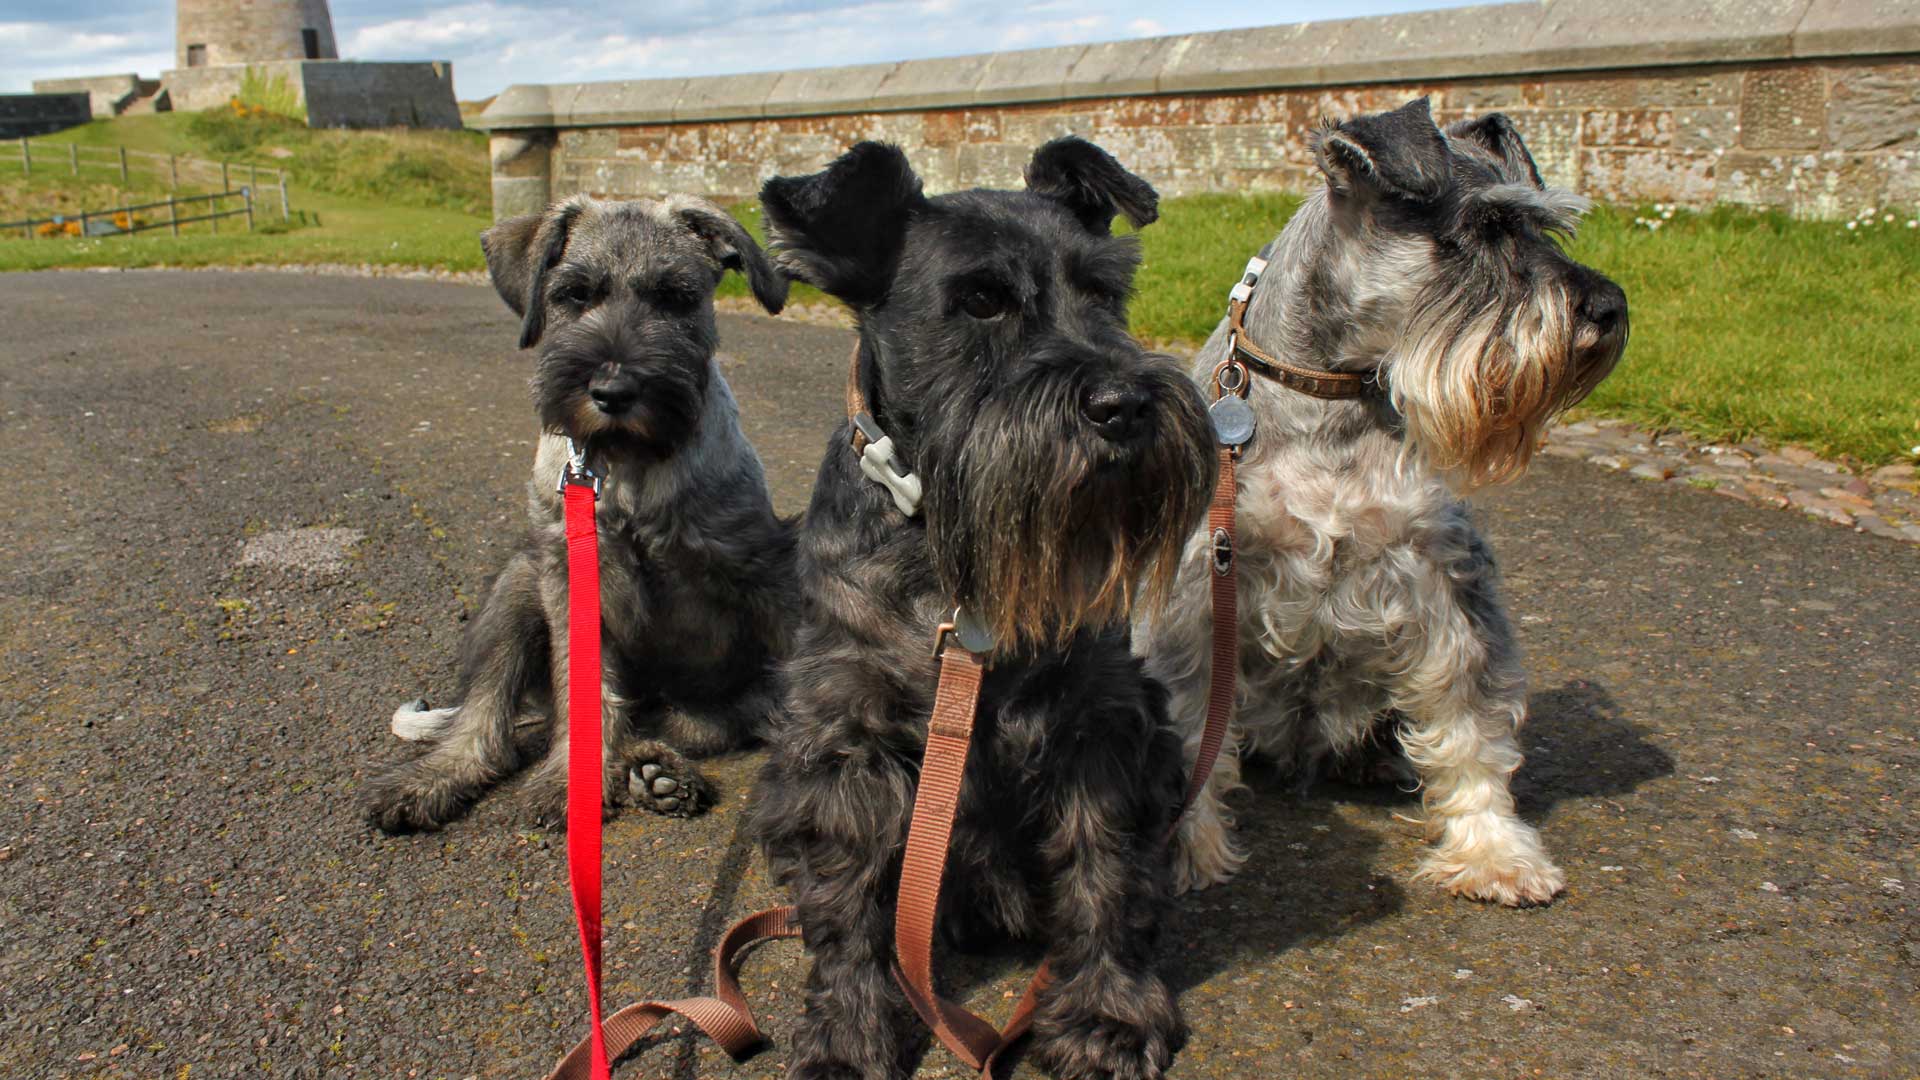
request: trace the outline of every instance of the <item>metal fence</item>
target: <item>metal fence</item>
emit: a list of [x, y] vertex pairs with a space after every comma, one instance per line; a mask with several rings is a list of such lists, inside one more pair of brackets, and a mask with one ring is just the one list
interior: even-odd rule
[[[196, 196], [169, 196], [166, 200], [80, 212], [76, 215], [61, 215], [0, 223], [0, 236], [19, 228], [26, 237], [75, 235], [83, 237], [132, 234], [167, 227], [175, 237], [180, 235], [180, 226], [210, 221], [213, 233], [218, 234], [220, 220], [244, 216], [247, 230], [254, 230], [256, 209], [253, 188], [242, 187], [236, 190]], [[134, 215], [144, 211], [152, 211], [165, 207], [168, 219], [139, 222]], [[291, 215], [282, 190], [280, 216], [282, 221], [290, 220]], [[206, 212], [181, 216], [182, 208], [192, 209], [206, 203]], [[229, 200], [239, 200], [242, 205], [224, 209]]]
[[[183, 174], [192, 182], [219, 183], [219, 192], [184, 196], [170, 192], [167, 200], [103, 208], [0, 223], [0, 237], [19, 229], [25, 237], [126, 235], [165, 227], [178, 237], [181, 226], [207, 221], [217, 235], [221, 220], [244, 216], [248, 232], [255, 228], [255, 199], [263, 176], [269, 185], [264, 194], [277, 195], [280, 221], [292, 220], [287, 189], [289, 174], [285, 169], [251, 162], [219, 161], [130, 149], [124, 146], [83, 146], [72, 143], [51, 143], [23, 138], [18, 140], [20, 165], [25, 176], [37, 169], [64, 170], [77, 177], [83, 168], [117, 169], [122, 184], [129, 183], [134, 167], [165, 173], [169, 188], [179, 188]], [[138, 222], [133, 215], [165, 207], [168, 214], [166, 221]], [[181, 216], [182, 208], [191, 209], [205, 203], [206, 211]], [[236, 189], [234, 179], [244, 177], [245, 182]], [[240, 200], [241, 206], [230, 206], [229, 200]]]

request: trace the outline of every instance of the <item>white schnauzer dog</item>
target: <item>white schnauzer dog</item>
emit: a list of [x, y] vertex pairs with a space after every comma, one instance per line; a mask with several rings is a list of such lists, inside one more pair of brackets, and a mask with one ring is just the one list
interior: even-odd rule
[[545, 746], [526, 793], [532, 821], [555, 826], [565, 818], [567, 773], [568, 574], [560, 479], [571, 442], [604, 483], [596, 509], [602, 595], [603, 731], [608, 806], [627, 799], [661, 814], [685, 817], [710, 805], [713, 791], [687, 757], [730, 750], [762, 732], [776, 704], [776, 665], [785, 655], [793, 617], [794, 525], [775, 516], [760, 460], [740, 429], [737, 404], [714, 359], [718, 341], [712, 294], [727, 269], [739, 270], [768, 312], [782, 308], [789, 284], [739, 224], [706, 200], [674, 195], [662, 201], [604, 202], [582, 197], [492, 226], [481, 238], [492, 280], [507, 305], [523, 319], [519, 345], [541, 350], [532, 388], [543, 433], [529, 487], [530, 532], [494, 583], [463, 641], [457, 705], [434, 710], [417, 701], [394, 713], [394, 734], [432, 745], [427, 753], [376, 778], [366, 798], [369, 820], [386, 832], [438, 829]]
[[[1396, 733], [1403, 759], [1378, 758], [1420, 785], [1432, 848], [1417, 874], [1459, 895], [1516, 906], [1549, 902], [1565, 884], [1534, 828], [1518, 819], [1508, 782], [1523, 760], [1515, 735], [1526, 714], [1525, 679], [1488, 543], [1475, 528], [1461, 493], [1520, 475], [1549, 419], [1584, 398], [1619, 361], [1628, 339], [1627, 298], [1613, 281], [1567, 257], [1557, 240], [1572, 233], [1589, 200], [1544, 184], [1513, 123], [1497, 113], [1438, 129], [1425, 100], [1322, 128], [1313, 146], [1327, 186], [1310, 197], [1242, 281], [1243, 327], [1223, 321], [1197, 356], [1193, 372], [1214, 393], [1216, 368], [1233, 357], [1253, 428], [1236, 472], [1240, 635], [1236, 725], [1207, 789], [1182, 824], [1175, 879], [1183, 890], [1224, 882], [1243, 862], [1222, 797], [1240, 785], [1236, 752], [1269, 756], [1310, 778], [1323, 767], [1351, 768], [1375, 740]], [[1171, 612], [1135, 627], [1151, 671], [1167, 685], [1192, 758], [1200, 742], [1210, 675], [1212, 537], [1203, 529], [1190, 540]]]

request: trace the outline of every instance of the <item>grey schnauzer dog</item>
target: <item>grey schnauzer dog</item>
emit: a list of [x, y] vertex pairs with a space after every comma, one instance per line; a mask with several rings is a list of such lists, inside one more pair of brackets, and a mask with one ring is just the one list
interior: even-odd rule
[[1185, 1036], [1175, 998], [1154, 968], [1154, 944], [1173, 892], [1165, 835], [1182, 790], [1179, 739], [1167, 721], [1165, 693], [1130, 652], [1129, 612], [1167, 586], [1183, 543], [1204, 510], [1214, 465], [1202, 398], [1172, 358], [1147, 354], [1126, 332], [1126, 307], [1139, 254], [1134, 239], [1111, 234], [1116, 214], [1140, 226], [1157, 217], [1156, 193], [1093, 144], [1067, 137], [1040, 147], [1027, 166], [1025, 190], [970, 190], [930, 198], [897, 147], [862, 142], [817, 175], [771, 179], [761, 192], [781, 266], [850, 304], [860, 329], [851, 400], [866, 403], [861, 423], [890, 439], [895, 460], [924, 486], [918, 508], [862, 474], [849, 422], [831, 436], [801, 533], [799, 568], [803, 613], [755, 818], [771, 866], [796, 901], [812, 962], [788, 1074], [793, 1079], [905, 1077], [924, 1043], [913, 1011], [890, 975], [898, 882], [936, 683], [935, 628], [962, 607], [995, 636], [951, 843], [940, 924], [950, 944], [1016, 937], [1044, 942], [1054, 981], [1039, 1000], [1032, 1047], [1037, 1060], [1061, 1077], [1159, 1077]]
[[[1269, 755], [1310, 775], [1321, 765], [1353, 764], [1376, 737], [1396, 735], [1402, 756], [1368, 762], [1409, 772], [1421, 789], [1432, 848], [1417, 873], [1458, 895], [1512, 905], [1547, 902], [1564, 888], [1564, 875], [1516, 813], [1508, 782], [1522, 761], [1515, 734], [1526, 714], [1525, 679], [1488, 544], [1474, 526], [1461, 493], [1524, 471], [1545, 422], [1589, 393], [1620, 359], [1628, 338], [1627, 298], [1611, 280], [1569, 258], [1559, 246], [1589, 205], [1583, 197], [1544, 185], [1516, 128], [1499, 113], [1437, 129], [1424, 100], [1323, 128], [1313, 148], [1327, 180], [1262, 254], [1271, 260], [1244, 316], [1246, 335], [1266, 352], [1301, 369], [1365, 374], [1369, 391], [1349, 400], [1324, 400], [1254, 377], [1248, 396], [1256, 426], [1237, 473], [1240, 662], [1235, 735], [1241, 751]], [[1192, 754], [1200, 739], [1210, 670], [1210, 542], [1204, 531], [1189, 543], [1170, 616], [1135, 628], [1151, 671], [1168, 685]], [[1184, 889], [1225, 881], [1243, 860], [1221, 800], [1240, 780], [1231, 740], [1202, 797], [1182, 824], [1176, 876]], [[1231, 348], [1225, 321], [1199, 352], [1193, 371], [1206, 385]]]
[[490, 588], [462, 646], [457, 706], [404, 705], [392, 718], [396, 735], [433, 744], [427, 753], [375, 779], [368, 796], [368, 818], [386, 832], [439, 828], [546, 745], [526, 790], [534, 821], [554, 825], [564, 818], [567, 771], [568, 564], [558, 482], [572, 440], [604, 482], [597, 509], [602, 603], [603, 723], [608, 806], [626, 799], [657, 812], [684, 816], [705, 808], [713, 792], [688, 758], [733, 748], [763, 730], [776, 704], [776, 664], [785, 655], [792, 622], [794, 527], [773, 512], [761, 463], [740, 429], [737, 405], [716, 363], [715, 287], [728, 268], [742, 272], [769, 313], [783, 306], [788, 284], [738, 222], [705, 200], [678, 195], [661, 201], [603, 202], [581, 197], [495, 225], [481, 237], [492, 282], [522, 323], [520, 346], [540, 348], [532, 388], [542, 432], [529, 487], [530, 533]]

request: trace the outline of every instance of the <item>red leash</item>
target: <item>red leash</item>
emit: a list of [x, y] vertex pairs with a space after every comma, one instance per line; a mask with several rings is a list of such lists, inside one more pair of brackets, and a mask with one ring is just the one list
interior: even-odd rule
[[609, 1067], [601, 1021], [602, 880], [601, 875], [603, 785], [600, 614], [597, 532], [595, 510], [600, 480], [585, 465], [584, 454], [569, 441], [570, 458], [559, 481], [564, 502], [569, 584], [568, 699], [569, 747], [567, 848], [570, 884], [583, 953], [590, 1014], [591, 1075], [594, 1080], [607, 1080]]

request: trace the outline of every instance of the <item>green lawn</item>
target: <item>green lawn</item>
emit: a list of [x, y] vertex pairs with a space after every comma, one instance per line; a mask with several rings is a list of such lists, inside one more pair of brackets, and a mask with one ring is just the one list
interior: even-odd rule
[[[1916, 210], [1904, 207], [1893, 222], [1855, 228], [1724, 208], [1703, 214], [1677, 213], [1654, 231], [1634, 222], [1654, 212], [1601, 208], [1591, 215], [1571, 251], [1622, 283], [1632, 303], [1633, 337], [1624, 363], [1587, 403], [1586, 410], [1717, 439], [1762, 438], [1874, 464], [1906, 459], [1920, 439], [1920, 231], [1903, 227]], [[163, 233], [80, 241], [0, 239], [0, 271], [89, 266], [363, 263], [473, 270], [483, 266], [475, 235], [489, 223], [485, 140], [475, 132], [317, 132], [284, 120], [220, 111], [99, 121], [49, 138], [284, 166], [292, 172], [292, 205], [319, 215], [319, 224], [277, 232], [168, 237]], [[1294, 197], [1216, 195], [1166, 199], [1161, 220], [1141, 233], [1145, 256], [1132, 313], [1136, 333], [1155, 342], [1194, 342], [1206, 337], [1223, 312], [1225, 292], [1247, 257], [1275, 234], [1299, 203]], [[66, 162], [57, 159], [37, 168], [32, 187], [62, 183]], [[24, 186], [0, 156], [0, 208]], [[117, 177], [88, 179], [88, 197], [111, 197]], [[745, 202], [734, 212], [760, 234], [758, 206]], [[819, 294], [802, 286], [794, 289], [795, 302], [819, 301]], [[744, 285], [731, 275], [722, 291], [744, 297]]]

